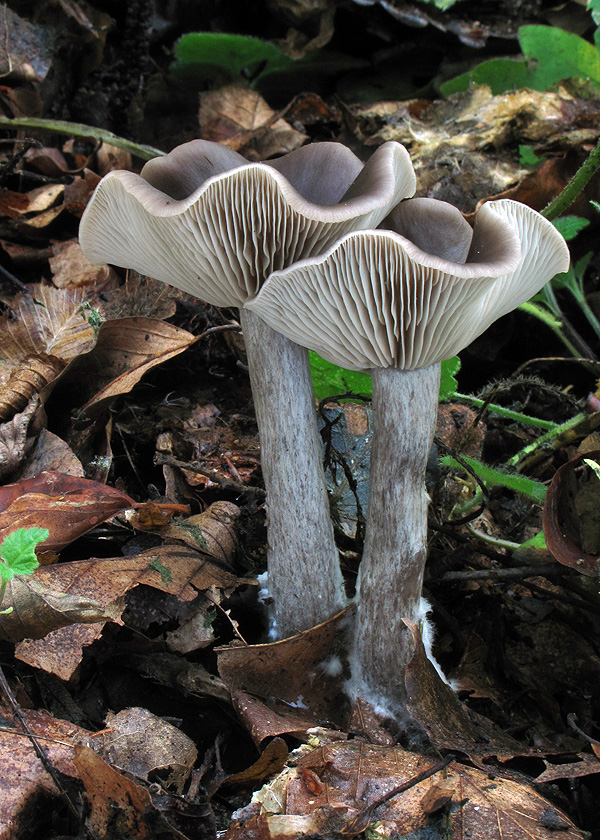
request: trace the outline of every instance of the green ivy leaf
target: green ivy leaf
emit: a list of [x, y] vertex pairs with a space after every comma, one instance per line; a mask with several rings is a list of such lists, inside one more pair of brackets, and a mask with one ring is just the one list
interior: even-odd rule
[[8, 535], [0, 545], [0, 556], [3, 561], [0, 565], [0, 578], [5, 581], [12, 579], [16, 575], [31, 575], [39, 564], [35, 552], [36, 546], [48, 538], [49, 532], [46, 528], [34, 528], [27, 529], [21, 528]]

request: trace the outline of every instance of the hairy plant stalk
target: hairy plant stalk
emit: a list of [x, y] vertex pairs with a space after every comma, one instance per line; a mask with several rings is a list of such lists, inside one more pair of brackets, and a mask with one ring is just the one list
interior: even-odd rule
[[268, 588], [273, 600], [271, 611], [274, 636], [284, 638], [322, 622], [340, 610], [345, 604], [343, 581], [330, 516], [316, 417], [316, 412], [306, 350], [273, 330], [252, 311], [241, 309], [241, 317], [260, 438], [262, 470], [267, 494], [268, 528]]
[[374, 431], [371, 452], [370, 488], [366, 525], [366, 538], [357, 587], [357, 611], [351, 684], [352, 693], [391, 713], [402, 712], [406, 697], [404, 678], [405, 667], [413, 652], [412, 641], [402, 619], [418, 620], [424, 569], [427, 551], [427, 509], [429, 500], [425, 486], [426, 467], [436, 425], [441, 365], [436, 363], [426, 368], [404, 371], [391, 368], [373, 370], [373, 413]]

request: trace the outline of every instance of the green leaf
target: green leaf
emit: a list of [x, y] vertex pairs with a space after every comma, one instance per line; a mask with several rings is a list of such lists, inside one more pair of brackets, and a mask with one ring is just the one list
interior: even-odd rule
[[597, 25], [600, 26], [600, 0], [587, 0], [587, 9], [591, 12], [592, 18]]
[[597, 47], [579, 36], [556, 27], [541, 25], [530, 25], [519, 28], [518, 38], [525, 60], [505, 59], [491, 59], [480, 64], [472, 70], [442, 84], [440, 90], [444, 96], [467, 90], [471, 84], [487, 84], [495, 95], [519, 88], [530, 88], [541, 91], [548, 90], [554, 83], [571, 78], [587, 81], [594, 87], [600, 87], [600, 53]]
[[[309, 351], [310, 369], [316, 398], [320, 401], [333, 396], [340, 396], [344, 394], [352, 394], [372, 398], [372, 382], [369, 374], [344, 369], [324, 360], [313, 351]], [[460, 361], [457, 356], [443, 362], [441, 368], [440, 401], [450, 399], [459, 387], [455, 377], [460, 368]]]
[[11, 579], [15, 574], [26, 575], [32, 574], [39, 564], [35, 552], [36, 546], [47, 539], [50, 532], [44, 528], [31, 528], [27, 529], [21, 528], [6, 536], [0, 546], [0, 557], [4, 562], [0, 564], [0, 578], [5, 581]]
[[499, 58], [485, 61], [471, 70], [441, 84], [440, 89], [443, 96], [449, 96], [456, 93], [467, 91], [471, 85], [485, 85], [489, 86], [493, 95], [497, 95], [511, 90], [531, 86], [529, 82], [530, 76], [525, 60]]
[[449, 399], [454, 396], [458, 389], [458, 383], [455, 377], [460, 370], [461, 364], [459, 357], [456, 356], [442, 362], [441, 367], [441, 376], [439, 400], [444, 401]]
[[372, 396], [372, 382], [369, 374], [343, 369], [323, 359], [313, 351], [309, 351], [309, 358], [311, 374], [316, 398], [320, 401], [327, 398], [351, 393], [369, 398]]
[[233, 79], [243, 74], [248, 78], [257, 77], [265, 73], [289, 68], [295, 62], [283, 54], [280, 48], [275, 45], [257, 38], [229, 34], [196, 32], [185, 34], [176, 42], [174, 51], [176, 61], [171, 67], [172, 73], [177, 77], [199, 81], [212, 77], [216, 73]]
[[572, 240], [579, 232], [590, 224], [589, 220], [573, 215], [568, 216], [564, 216], [553, 220], [552, 223], [566, 241]]
[[[518, 474], [508, 474], [484, 464], [476, 459], [464, 456], [460, 458], [487, 487], [501, 486], [529, 497], [539, 503], [543, 504], [547, 490], [546, 486], [534, 480]], [[457, 469], [465, 469], [458, 461], [450, 456], [445, 456], [441, 458], [442, 465]]]
[[534, 167], [545, 161], [546, 159], [542, 157], [538, 157], [533, 150], [531, 146], [527, 145], [519, 145], [519, 163], [524, 166]]

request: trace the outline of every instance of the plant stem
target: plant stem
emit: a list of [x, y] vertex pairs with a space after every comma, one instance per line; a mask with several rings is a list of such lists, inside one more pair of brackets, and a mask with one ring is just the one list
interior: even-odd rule
[[550, 328], [574, 357], [578, 358], [582, 355], [586, 356], [586, 353], [581, 353], [565, 335], [562, 330], [562, 326], [561, 321], [541, 306], [530, 301], [527, 301], [519, 306], [519, 309], [535, 317]]
[[373, 371], [373, 417], [374, 429], [371, 453], [370, 490], [366, 522], [365, 546], [357, 584], [357, 612], [350, 689], [353, 694], [391, 713], [403, 713], [406, 695], [404, 679], [405, 666], [414, 653], [411, 636], [402, 619], [418, 621], [423, 575], [427, 552], [427, 509], [429, 500], [425, 486], [426, 465], [436, 425], [441, 365], [437, 363], [421, 370], [377, 369]]
[[136, 157], [143, 160], [148, 160], [164, 155], [165, 152], [147, 145], [139, 144], [116, 135], [107, 130], [82, 124], [59, 120], [35, 118], [9, 118], [0, 116], [0, 127], [20, 129], [37, 129], [79, 137], [92, 137], [129, 152]]
[[240, 313], [245, 341], [261, 446], [261, 464], [267, 495], [268, 525], [268, 589], [273, 599], [271, 632], [279, 639], [321, 623], [342, 609], [346, 602], [341, 571], [330, 516], [316, 417], [316, 410], [309, 370], [307, 351], [273, 330], [253, 312], [245, 308]]
[[552, 220], [560, 216], [575, 200], [582, 191], [593, 176], [600, 168], [600, 140], [575, 174], [560, 193], [540, 212], [547, 220]]
[[576, 426], [583, 421], [589, 416], [585, 413], [579, 413], [565, 422], [555, 427], [555, 429], [546, 433], [522, 449], [506, 461], [506, 465], [515, 468], [526, 458], [536, 450], [553, 440], [558, 438], [563, 434]]
[[547, 421], [514, 411], [492, 403], [487, 403], [483, 400], [470, 395], [463, 394], [459, 392], [454, 392], [453, 398], [466, 402], [480, 408], [484, 406], [487, 410], [505, 418], [513, 420], [535, 428], [550, 430], [555, 429], [559, 425], [551, 421]]

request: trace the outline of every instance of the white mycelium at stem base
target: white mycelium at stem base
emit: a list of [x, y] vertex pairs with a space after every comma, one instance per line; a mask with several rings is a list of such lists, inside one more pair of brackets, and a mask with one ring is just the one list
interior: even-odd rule
[[263, 324], [254, 313], [244, 313], [245, 300], [255, 295], [270, 272], [327, 249], [348, 231], [376, 225], [401, 198], [414, 194], [415, 176], [406, 149], [394, 142], [382, 145], [364, 166], [351, 151], [337, 143], [321, 143], [305, 147], [266, 164], [249, 164], [242, 156], [216, 143], [198, 140], [182, 145], [166, 156], [149, 162], [139, 175], [122, 171], [109, 173], [100, 183], [81, 221], [80, 234], [81, 247], [91, 262], [130, 267], [218, 306], [240, 306], [248, 350], [249, 366], [258, 421], [269, 518], [268, 585], [274, 598], [273, 617], [279, 638], [324, 621], [345, 604], [343, 583], [330, 520], [306, 352]]
[[568, 270], [569, 256], [565, 242], [552, 225], [527, 206], [508, 200], [485, 204], [478, 212], [473, 230], [455, 208], [433, 199], [410, 199], [401, 203], [385, 222], [387, 229], [350, 233], [326, 253], [271, 275], [256, 299], [248, 304], [274, 328], [339, 366], [373, 372], [373, 434], [371, 461], [371, 486], [367, 513], [365, 545], [359, 576], [350, 693], [386, 711], [402, 715], [405, 708], [404, 668], [412, 653], [412, 644], [400, 619], [417, 619], [426, 553], [427, 511], [425, 469], [436, 420], [440, 362], [455, 355], [496, 320], [536, 293], [554, 274]]

